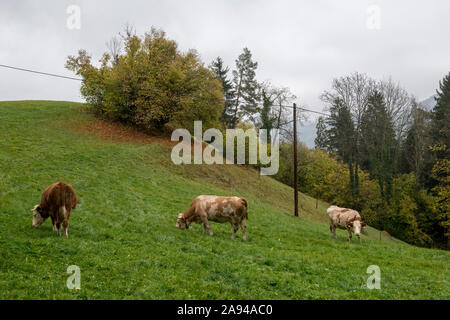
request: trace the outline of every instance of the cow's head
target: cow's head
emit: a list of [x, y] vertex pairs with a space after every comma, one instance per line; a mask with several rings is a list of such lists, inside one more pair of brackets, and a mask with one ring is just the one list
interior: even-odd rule
[[359, 237], [361, 232], [362, 228], [366, 226], [366, 223], [362, 222], [360, 219], [357, 219], [347, 222], [347, 229], [351, 229], [357, 237]]
[[189, 227], [189, 225], [185, 218], [184, 218], [182, 213], [179, 213], [177, 219], [176, 227], [179, 229], [183, 230], [184, 229], [188, 229]]
[[42, 209], [40, 205], [35, 205], [33, 209], [30, 210], [33, 212], [33, 217], [32, 224], [34, 227], [38, 227], [49, 217], [43, 215]]

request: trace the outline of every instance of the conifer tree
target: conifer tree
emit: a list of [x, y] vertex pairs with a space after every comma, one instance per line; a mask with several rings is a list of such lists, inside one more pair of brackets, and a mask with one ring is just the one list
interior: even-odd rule
[[[432, 143], [434, 145], [445, 145], [450, 149], [450, 74], [449, 72], [439, 84], [439, 90], [437, 90], [436, 104], [432, 112], [432, 123], [431, 127]], [[437, 152], [436, 155], [438, 159], [443, 159], [446, 157], [445, 152]]]
[[266, 129], [269, 136], [270, 136], [270, 131], [274, 126], [273, 121], [274, 123], [274, 120], [271, 116], [271, 109], [273, 104], [273, 100], [272, 100], [270, 95], [267, 93], [265, 89], [263, 89], [262, 92], [262, 100], [263, 104], [260, 117], [261, 117], [261, 129]]
[[336, 98], [330, 109], [330, 117], [325, 121], [328, 128], [329, 128], [327, 134], [330, 151], [336, 151], [339, 156], [341, 157], [344, 162], [348, 163], [354, 148], [354, 124], [351, 117], [350, 109], [345, 105], [341, 99]]
[[390, 117], [385, 103], [383, 94], [375, 89], [373, 94], [369, 96], [367, 108], [362, 118], [361, 135], [361, 142], [362, 159], [364, 166], [368, 168], [369, 172], [378, 182], [382, 199], [389, 202], [392, 192], [393, 170], [393, 160], [395, 135], [392, 118]]
[[234, 124], [233, 115], [234, 98], [235, 94], [232, 82], [228, 78], [229, 67], [224, 67], [223, 61], [219, 56], [212, 62], [211, 67], [216, 74], [216, 78], [220, 80], [222, 84], [222, 88], [223, 94], [225, 101], [224, 105], [224, 109], [220, 118], [220, 120], [227, 128], [231, 126], [232, 122]]
[[437, 207], [439, 223], [440, 227], [444, 229], [444, 236], [447, 243], [447, 248], [450, 248], [450, 159], [450, 143], [449, 139], [450, 135], [450, 74], [449, 72], [440, 83], [439, 90], [437, 91], [438, 97], [435, 99], [437, 103], [432, 112], [433, 116], [432, 125], [432, 139], [434, 143], [431, 148], [435, 159], [431, 174], [434, 181], [434, 186], [432, 190], [436, 198], [437, 202], [436, 207]]
[[259, 85], [256, 79], [256, 71], [258, 63], [253, 61], [251, 52], [248, 48], [244, 48], [242, 53], [236, 61], [236, 70], [233, 71], [233, 82], [236, 93], [234, 104], [232, 127], [235, 127], [239, 119], [246, 118], [254, 123], [255, 123], [257, 113], [259, 112], [258, 104], [259, 98]]
[[327, 133], [327, 128], [325, 123], [325, 119], [323, 117], [319, 117], [316, 126], [316, 137], [314, 141], [315, 143], [315, 148], [324, 150], [328, 149], [329, 141]]

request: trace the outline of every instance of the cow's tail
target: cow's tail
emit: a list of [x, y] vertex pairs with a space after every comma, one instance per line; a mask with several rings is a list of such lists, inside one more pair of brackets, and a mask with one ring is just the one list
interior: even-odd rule
[[242, 203], [245, 208], [245, 213], [247, 221], [248, 219], [248, 203], [246, 199], [245, 198], [241, 198]]

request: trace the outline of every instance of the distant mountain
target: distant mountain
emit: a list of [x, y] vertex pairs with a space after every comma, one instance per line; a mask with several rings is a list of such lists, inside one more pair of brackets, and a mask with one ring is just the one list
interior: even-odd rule
[[434, 107], [436, 104], [435, 97], [436, 99], [437, 95], [436, 93], [428, 98], [420, 102], [419, 101], [419, 106], [423, 109], [429, 111], [431, 111]]

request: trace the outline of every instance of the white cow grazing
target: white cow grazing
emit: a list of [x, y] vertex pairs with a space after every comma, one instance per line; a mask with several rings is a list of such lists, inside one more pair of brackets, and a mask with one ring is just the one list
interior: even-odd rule
[[230, 222], [233, 227], [232, 239], [234, 239], [240, 225], [242, 230], [242, 236], [243, 240], [246, 240], [246, 219], [248, 219], [248, 204], [246, 199], [238, 197], [229, 197], [206, 195], [201, 195], [194, 199], [188, 209], [183, 213], [179, 213], [177, 219], [176, 227], [180, 229], [188, 229], [190, 224], [193, 222], [197, 223], [203, 223], [205, 233], [207, 229], [212, 237], [213, 233], [208, 222], [213, 221], [221, 223]]
[[360, 237], [361, 229], [367, 225], [363, 222], [358, 212], [355, 210], [345, 208], [341, 208], [333, 205], [328, 208], [327, 211], [330, 221], [330, 230], [336, 239], [336, 228], [344, 229], [348, 231], [348, 235], [350, 243], [352, 240], [352, 231], [358, 238], [359, 243], [360, 241]]

